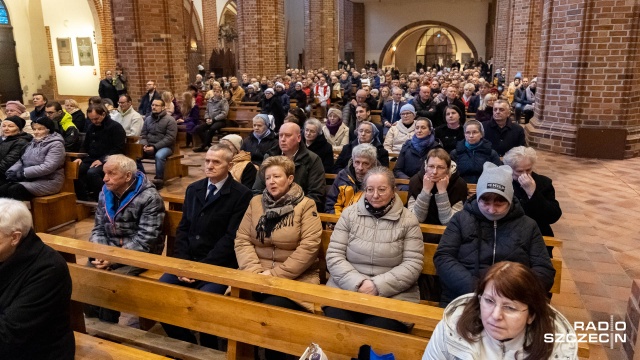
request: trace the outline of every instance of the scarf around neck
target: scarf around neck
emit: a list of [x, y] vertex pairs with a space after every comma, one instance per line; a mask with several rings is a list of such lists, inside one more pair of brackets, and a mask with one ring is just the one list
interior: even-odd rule
[[342, 119], [338, 119], [340, 120], [335, 124], [333, 125], [328, 121], [326, 122], [326, 126], [328, 129], [330, 134], [333, 136], [336, 134], [343, 122], [342, 123]]
[[380, 218], [385, 215], [390, 211], [394, 204], [395, 200], [395, 194], [394, 196], [390, 202], [386, 205], [378, 208], [373, 207], [366, 198], [366, 196], [364, 199], [365, 209], [375, 217], [379, 219]]
[[464, 144], [467, 149], [473, 151], [479, 147], [481, 145], [482, 141], [479, 141], [479, 142], [475, 144], [470, 144], [466, 139], [464, 143]]
[[411, 139], [411, 143], [414, 148], [423, 156], [426, 151], [426, 150], [433, 146], [433, 145], [435, 141], [435, 135], [433, 132], [428, 136], [422, 139], [418, 138], [415, 133]]
[[262, 199], [263, 214], [260, 218], [256, 227], [257, 236], [261, 243], [264, 243], [264, 239], [271, 237], [272, 232], [286, 226], [293, 226], [294, 210], [295, 206], [302, 201], [304, 197], [304, 193], [301, 187], [294, 182], [286, 194], [276, 200], [270, 194], [266, 188], [263, 192]]

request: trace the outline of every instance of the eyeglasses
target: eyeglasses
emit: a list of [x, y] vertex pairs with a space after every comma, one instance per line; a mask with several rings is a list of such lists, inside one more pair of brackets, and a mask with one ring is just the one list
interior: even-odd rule
[[[498, 304], [495, 300], [489, 297], [482, 295], [478, 295], [481, 307], [487, 310], [492, 312]], [[502, 313], [506, 316], [515, 317], [529, 309], [519, 309], [511, 305], [500, 305]]]
[[427, 165], [427, 169], [428, 169], [432, 171], [438, 170], [439, 171], [443, 171], [447, 169], [445, 166]]

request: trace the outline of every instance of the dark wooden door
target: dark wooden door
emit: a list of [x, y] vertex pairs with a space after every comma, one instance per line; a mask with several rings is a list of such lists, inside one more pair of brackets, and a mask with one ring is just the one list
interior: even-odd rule
[[19, 74], [19, 67], [16, 55], [16, 45], [13, 36], [13, 28], [8, 25], [0, 25], [0, 98], [0, 102], [4, 103], [11, 100], [15, 100], [22, 101], [22, 92]]

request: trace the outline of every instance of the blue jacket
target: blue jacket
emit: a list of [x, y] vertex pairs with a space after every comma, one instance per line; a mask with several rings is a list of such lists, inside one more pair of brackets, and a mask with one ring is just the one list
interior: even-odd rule
[[400, 101], [402, 102], [398, 103], [397, 109], [395, 114], [392, 114], [393, 110], [393, 100], [386, 102], [383, 106], [381, 113], [381, 118], [383, 123], [383, 125], [385, 121], [389, 121], [390, 123], [394, 123], [399, 120], [400, 120], [400, 110], [402, 106], [406, 104], [406, 102]]
[[122, 199], [118, 199], [115, 194], [103, 186], [103, 190], [100, 194], [95, 216], [95, 225], [90, 236], [90, 242], [133, 250], [157, 254], [161, 254], [164, 247], [164, 240], [161, 236], [161, 232], [165, 213], [164, 202], [152, 183], [140, 172], [135, 172], [136, 181], [124, 194]]
[[537, 275], [546, 291], [550, 290], [554, 282], [555, 270], [552, 265], [542, 236], [536, 222], [526, 215], [518, 200], [514, 198], [508, 214], [502, 219], [495, 222], [487, 219], [479, 210], [476, 196], [465, 203], [463, 210], [454, 214], [441, 238], [433, 260], [442, 286], [441, 305], [445, 305], [457, 297], [474, 291], [478, 282], [492, 264], [502, 261], [511, 261], [520, 263], [530, 268]]
[[408, 179], [420, 171], [424, 166], [424, 162], [429, 151], [434, 148], [443, 147], [441, 142], [437, 138], [431, 147], [425, 150], [424, 154], [420, 154], [412, 145], [411, 139], [408, 139], [403, 146], [400, 152], [395, 166], [393, 170], [395, 178], [399, 178]]
[[476, 184], [480, 175], [482, 174], [484, 162], [491, 162], [498, 166], [502, 165], [500, 158], [496, 151], [492, 149], [490, 142], [483, 138], [478, 146], [474, 151], [470, 150], [465, 147], [465, 140], [462, 140], [457, 143], [456, 148], [450, 154], [451, 160], [455, 161], [457, 166], [457, 170], [461, 177], [469, 184]]

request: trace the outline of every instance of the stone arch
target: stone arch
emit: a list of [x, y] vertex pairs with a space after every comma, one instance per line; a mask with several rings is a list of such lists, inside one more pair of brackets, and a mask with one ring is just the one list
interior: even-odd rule
[[409, 35], [421, 30], [425, 30], [430, 27], [440, 27], [444, 28], [448, 31], [459, 35], [466, 43], [469, 47], [475, 59], [478, 59], [478, 52], [475, 46], [468, 36], [458, 28], [448, 23], [432, 20], [424, 20], [409, 24], [401, 28], [391, 36], [385, 45], [379, 57], [378, 65], [383, 66], [386, 54], [390, 51], [395, 44], [400, 42]]

